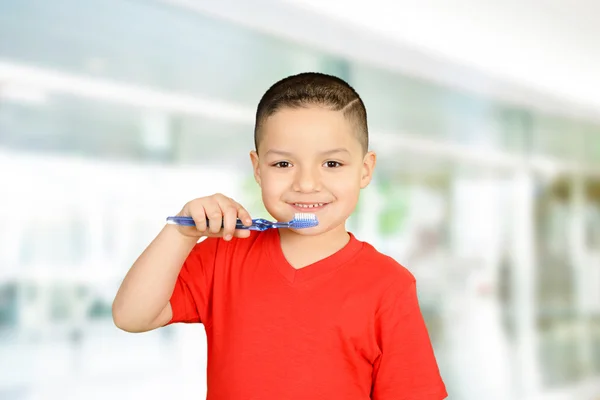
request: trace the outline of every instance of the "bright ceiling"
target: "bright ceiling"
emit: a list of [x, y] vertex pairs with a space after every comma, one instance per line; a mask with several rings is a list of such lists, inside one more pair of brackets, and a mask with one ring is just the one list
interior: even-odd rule
[[372, 0], [365, 2], [338, 0], [281, 0], [384, 36], [402, 45], [412, 47], [445, 61], [473, 68], [491, 77], [514, 83], [532, 90], [600, 111], [600, 1], [594, 0], [451, 0]]

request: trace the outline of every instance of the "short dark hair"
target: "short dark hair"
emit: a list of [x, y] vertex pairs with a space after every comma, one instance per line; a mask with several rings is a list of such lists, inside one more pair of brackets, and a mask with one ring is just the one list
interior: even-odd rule
[[257, 107], [254, 131], [254, 143], [257, 152], [261, 137], [260, 128], [268, 117], [285, 108], [296, 108], [314, 105], [323, 106], [333, 111], [342, 111], [344, 116], [353, 122], [356, 126], [356, 133], [364, 152], [368, 151], [368, 130], [366, 109], [362, 100], [357, 92], [344, 80], [335, 76], [314, 72], [306, 72], [287, 77], [273, 84], [264, 94]]

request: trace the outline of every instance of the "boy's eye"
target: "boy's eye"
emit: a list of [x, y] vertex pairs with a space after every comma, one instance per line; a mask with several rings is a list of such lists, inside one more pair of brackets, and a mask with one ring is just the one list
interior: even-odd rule
[[342, 164], [340, 162], [334, 161], [328, 161], [324, 164], [329, 168], [336, 168], [341, 166]]
[[273, 165], [274, 167], [281, 168], [287, 168], [291, 166], [291, 164], [289, 162], [285, 161], [281, 161], [274, 164]]

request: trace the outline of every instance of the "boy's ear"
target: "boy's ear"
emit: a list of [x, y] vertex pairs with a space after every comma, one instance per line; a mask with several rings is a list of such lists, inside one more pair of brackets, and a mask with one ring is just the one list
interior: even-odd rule
[[257, 152], [253, 149], [250, 153], [250, 158], [252, 163], [254, 176], [255, 180], [258, 184], [260, 187], [261, 183], [259, 165], [259, 158]]
[[376, 155], [373, 151], [369, 151], [363, 158], [363, 163], [361, 179], [361, 183], [360, 185], [361, 189], [366, 188], [369, 184], [371, 182], [377, 159]]

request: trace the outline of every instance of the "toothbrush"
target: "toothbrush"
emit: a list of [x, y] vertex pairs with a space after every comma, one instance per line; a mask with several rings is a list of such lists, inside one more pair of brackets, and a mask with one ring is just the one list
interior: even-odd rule
[[[291, 221], [287, 222], [273, 222], [263, 219], [253, 219], [251, 225], [247, 226], [242, 223], [240, 219], [237, 219], [236, 225], [236, 229], [243, 229], [259, 231], [263, 231], [272, 228], [291, 228], [298, 229], [315, 227], [319, 224], [315, 214], [307, 213], [296, 213]], [[184, 226], [196, 226], [196, 225], [192, 217], [171, 216], [167, 218], [167, 223]], [[209, 221], [207, 220], [207, 226]]]

